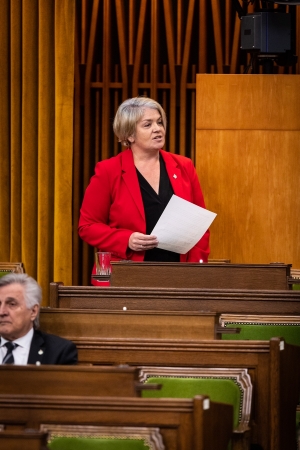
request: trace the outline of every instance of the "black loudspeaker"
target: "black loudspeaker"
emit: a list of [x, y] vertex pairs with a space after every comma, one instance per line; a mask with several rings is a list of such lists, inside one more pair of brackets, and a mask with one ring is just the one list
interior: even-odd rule
[[241, 17], [241, 49], [249, 51], [257, 51], [263, 54], [278, 54], [287, 52], [291, 50], [291, 17], [289, 13], [275, 12], [261, 12], [245, 15]]

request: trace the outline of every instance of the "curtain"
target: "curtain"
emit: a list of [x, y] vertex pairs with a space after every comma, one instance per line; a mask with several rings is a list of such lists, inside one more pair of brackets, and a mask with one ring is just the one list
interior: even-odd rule
[[0, 0], [0, 153], [1, 157], [0, 172], [0, 261], [23, 262], [26, 272], [41, 284], [43, 291], [43, 304], [48, 305], [49, 282], [54, 281], [61, 281], [68, 285], [72, 285], [72, 181], [73, 129], [74, 63], [74, 44], [75, 4], [74, 0]]

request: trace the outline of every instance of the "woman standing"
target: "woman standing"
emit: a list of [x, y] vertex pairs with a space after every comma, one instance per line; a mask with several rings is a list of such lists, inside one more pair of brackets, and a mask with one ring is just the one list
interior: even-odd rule
[[173, 194], [197, 205], [205, 208], [204, 199], [194, 165], [189, 158], [164, 151], [166, 128], [166, 115], [161, 105], [151, 98], [137, 97], [125, 101], [120, 105], [115, 117], [113, 127], [115, 135], [126, 149], [116, 156], [97, 163], [95, 173], [87, 187], [80, 212], [79, 235], [86, 242], [102, 251], [111, 252], [113, 260], [188, 262], [207, 262], [209, 251], [209, 229], [196, 245], [186, 254], [180, 254], [157, 248], [158, 239], [150, 234]]

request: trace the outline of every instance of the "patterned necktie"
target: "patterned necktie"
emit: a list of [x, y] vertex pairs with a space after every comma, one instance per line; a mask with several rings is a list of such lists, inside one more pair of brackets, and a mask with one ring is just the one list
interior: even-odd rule
[[14, 360], [13, 351], [17, 346], [17, 344], [9, 341], [5, 343], [5, 345], [7, 348], [7, 352], [2, 362], [2, 364], [14, 364]]

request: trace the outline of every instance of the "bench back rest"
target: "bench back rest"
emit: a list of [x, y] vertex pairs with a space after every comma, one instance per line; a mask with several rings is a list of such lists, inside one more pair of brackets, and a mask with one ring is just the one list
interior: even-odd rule
[[67, 425], [43, 424], [41, 428], [47, 431], [49, 436], [48, 441], [48, 446], [49, 450], [80, 450], [84, 448], [86, 450], [95, 450], [99, 449], [108, 450], [164, 450], [165, 448], [159, 428], [135, 427], [117, 427], [109, 426], [105, 427], [97, 426], [88, 426], [80, 427], [72, 425]]
[[294, 345], [300, 345], [300, 316], [288, 316], [266, 315], [246, 315], [222, 314], [220, 317], [220, 325], [226, 330], [233, 328], [238, 328], [240, 333], [234, 334], [222, 334], [222, 340], [268, 340], [274, 337], [280, 337], [284, 338], [285, 342]]
[[24, 267], [22, 262], [15, 262], [17, 263], [11, 262], [0, 262], [0, 277], [1, 277], [13, 272], [16, 273], [24, 273]]
[[148, 383], [157, 383], [162, 384], [162, 389], [155, 391], [144, 391], [142, 397], [160, 398], [164, 397], [177, 398], [192, 398], [196, 395], [208, 395], [213, 401], [232, 404], [234, 413], [234, 426], [237, 430], [239, 426], [244, 429], [249, 424], [252, 398], [252, 384], [250, 376], [247, 369], [231, 368], [205, 368], [163, 367], [153, 367], [150, 366], [141, 368], [139, 378], [141, 382]]

